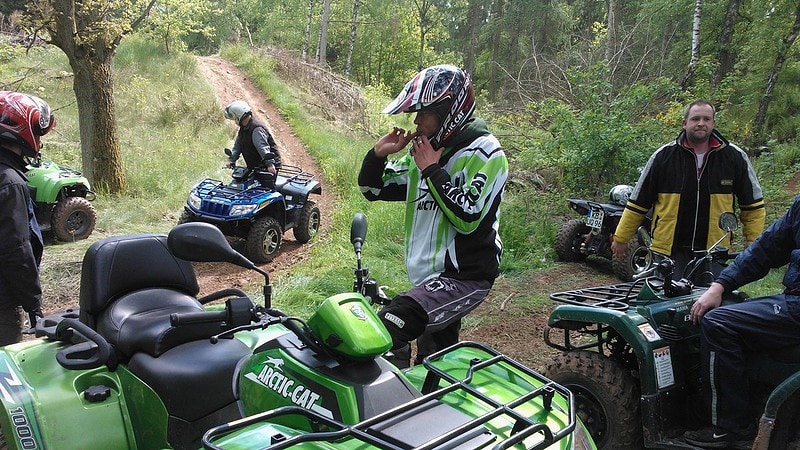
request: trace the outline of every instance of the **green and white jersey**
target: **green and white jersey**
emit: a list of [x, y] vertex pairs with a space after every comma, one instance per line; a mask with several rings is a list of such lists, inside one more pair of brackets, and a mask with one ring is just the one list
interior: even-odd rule
[[473, 118], [464, 129], [443, 152], [440, 162], [420, 171], [409, 153], [393, 161], [377, 157], [372, 150], [365, 157], [359, 177], [359, 186], [364, 196], [370, 200], [405, 201], [405, 253], [408, 276], [413, 285], [420, 285], [426, 280], [440, 275], [451, 278], [493, 281], [498, 276], [502, 245], [499, 235], [499, 208], [508, 174], [508, 162], [498, 140], [490, 133], [482, 120]]

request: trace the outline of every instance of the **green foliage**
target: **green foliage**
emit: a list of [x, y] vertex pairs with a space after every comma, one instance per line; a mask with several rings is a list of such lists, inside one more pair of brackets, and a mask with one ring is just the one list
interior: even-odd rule
[[215, 31], [210, 23], [213, 17], [221, 14], [221, 10], [217, 6], [216, 2], [209, 0], [161, 0], [152, 10], [149, 19], [149, 27], [143, 28], [142, 33], [153, 38], [162, 45], [168, 54], [177, 51], [185, 50], [187, 46], [186, 38], [191, 35], [195, 39], [213, 39]]
[[575, 194], [598, 196], [608, 191], [611, 186], [622, 183], [633, 184], [638, 177], [637, 168], [642, 166], [656, 148], [666, 140], [666, 136], [678, 132], [669, 130], [651, 116], [653, 102], [672, 88], [669, 84], [635, 85], [615, 97], [609, 97], [610, 84], [602, 75], [605, 70], [602, 65], [591, 72], [574, 71], [570, 74], [577, 104], [571, 105], [555, 100], [531, 103], [524, 110], [499, 118], [500, 126], [508, 128], [520, 123], [530, 124], [532, 128], [547, 131], [512, 140], [519, 153], [514, 153], [515, 162], [532, 171], [550, 171], [551, 182], [559, 180]]

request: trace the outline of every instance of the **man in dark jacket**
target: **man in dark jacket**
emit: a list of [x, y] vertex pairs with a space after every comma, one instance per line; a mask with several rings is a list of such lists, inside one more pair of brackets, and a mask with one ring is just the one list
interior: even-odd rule
[[232, 168], [239, 156], [243, 156], [248, 169], [263, 168], [274, 176], [281, 167], [281, 161], [275, 141], [264, 123], [254, 117], [250, 107], [245, 101], [237, 100], [228, 105], [224, 111], [225, 117], [233, 121], [240, 127], [227, 165]]
[[[711, 427], [685, 433], [686, 440], [695, 445], [711, 448], [725, 447], [750, 448], [756, 429], [756, 419], [748, 414], [749, 393], [747, 376], [745, 372], [745, 351], [756, 352], [800, 345], [800, 195], [784, 215], [774, 223], [736, 258], [732, 264], [722, 271], [716, 280], [691, 308], [692, 321], [701, 323], [701, 361], [703, 373], [709, 376], [703, 379], [704, 394], [711, 411]], [[762, 297], [720, 307], [722, 295], [765, 276], [772, 269], [788, 264], [783, 281], [785, 288], [783, 293]]]
[[[657, 150], [648, 161], [627, 204], [622, 217], [614, 233], [612, 248], [615, 253], [621, 253], [627, 246], [648, 210], [653, 209], [651, 228], [653, 251], [672, 257], [676, 264], [675, 277], [681, 278], [683, 269], [693, 256], [693, 251], [707, 249], [725, 234], [716, 224], [721, 212], [734, 212], [734, 205], [738, 206], [746, 244], [756, 238], [764, 228], [765, 213], [762, 190], [750, 161], [744, 151], [724, 138], [715, 128], [715, 109], [708, 101], [698, 100], [689, 105], [684, 112], [683, 129], [676, 139]], [[727, 236], [720, 244], [731, 247]]]
[[40, 137], [48, 132], [54, 125], [54, 119], [49, 106], [39, 98], [15, 92], [0, 91], [0, 210], [4, 216], [0, 222], [0, 346], [21, 341], [24, 322], [23, 310], [29, 314], [31, 328], [35, 326], [37, 317], [42, 317], [41, 304], [41, 287], [39, 277], [39, 265], [43, 249], [43, 242], [40, 229], [35, 217], [33, 203], [24, 173], [26, 165], [23, 156], [36, 157], [41, 146]]

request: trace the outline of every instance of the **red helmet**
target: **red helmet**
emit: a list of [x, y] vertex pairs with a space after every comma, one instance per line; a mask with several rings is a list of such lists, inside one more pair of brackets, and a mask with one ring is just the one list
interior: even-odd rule
[[382, 112], [388, 114], [434, 110], [443, 119], [440, 128], [434, 135], [429, 137], [434, 148], [440, 146], [449, 138], [461, 130], [472, 115], [475, 105], [475, 94], [469, 75], [460, 68], [450, 65], [437, 65], [422, 70], [410, 81], [406, 85], [401, 92]]
[[41, 147], [40, 137], [48, 133], [54, 127], [55, 121], [49, 105], [41, 99], [35, 96], [9, 91], [0, 91], [0, 141], [9, 142], [20, 145], [23, 149], [25, 156], [32, 157], [37, 156]]

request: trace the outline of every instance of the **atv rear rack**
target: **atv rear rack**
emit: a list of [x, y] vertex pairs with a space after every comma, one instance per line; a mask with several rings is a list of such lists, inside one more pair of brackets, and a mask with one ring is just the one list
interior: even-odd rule
[[[325, 442], [335, 448], [334, 443], [366, 444], [379, 449], [395, 450], [452, 449], [467, 450], [483, 448], [502, 449], [512, 448], [538, 433], [539, 439], [528, 449], [543, 449], [572, 434], [577, 422], [573, 396], [569, 390], [490, 348], [476, 342], [461, 342], [424, 360], [424, 364], [428, 371], [420, 397], [388, 411], [350, 426], [322, 415], [315, 411], [295, 406], [282, 407], [215, 427], [206, 432], [202, 440], [204, 449], [225, 449], [212, 442], [251, 425], [270, 422], [281, 416], [295, 415], [306, 417], [320, 431], [308, 432], [293, 430], [296, 434], [285, 435], [279, 432], [269, 436], [271, 442], [262, 448], [272, 450], [292, 448], [312, 448], [301, 444], [312, 442]], [[511, 391], [502, 402], [487, 393], [485, 387], [474, 384], [476, 374], [482, 370], [493, 373], [497, 371], [509, 371], [508, 376], [525, 386], [534, 380], [541, 385], [525, 391], [520, 395]], [[486, 353], [487, 358], [473, 358], [463, 379], [458, 379], [436, 366], [436, 362], [462, 348], [472, 348]], [[563, 412], [564, 425], [554, 432], [546, 423], [537, 421], [542, 410], [553, 411], [553, 400], [557, 394], [568, 407]], [[482, 411], [470, 416], [450, 405], [462, 405], [471, 402], [479, 406]], [[512, 429], [502, 436], [497, 433], [497, 420]], [[522, 414], [528, 404], [527, 410], [538, 413]]]
[[555, 293], [550, 294], [550, 299], [572, 305], [597, 307], [623, 311], [628, 309], [630, 301], [635, 298], [638, 292], [637, 288], [641, 281], [635, 281], [611, 285], [590, 287]]

